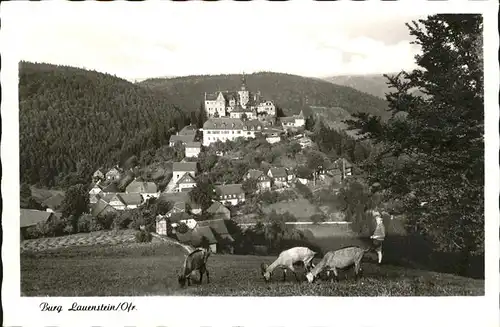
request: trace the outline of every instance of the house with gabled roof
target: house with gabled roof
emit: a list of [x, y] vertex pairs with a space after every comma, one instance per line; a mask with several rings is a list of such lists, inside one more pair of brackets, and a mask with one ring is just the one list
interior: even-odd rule
[[171, 183], [177, 184], [180, 179], [186, 174], [191, 174], [192, 177], [196, 177], [197, 167], [197, 163], [195, 162], [174, 162], [173, 165], [173, 172], [172, 179]]
[[232, 243], [234, 243], [234, 239], [230, 234], [227, 228], [226, 223], [224, 219], [210, 219], [212, 220], [199, 221], [197, 227], [209, 227], [214, 235], [217, 242], [217, 252], [221, 252], [228, 249], [231, 254], [233, 251]]
[[201, 151], [201, 142], [187, 142], [185, 146], [185, 157], [189, 158], [198, 157]]
[[114, 167], [111, 169], [105, 174], [106, 180], [111, 181], [117, 181], [121, 178], [122, 172], [118, 167]]
[[184, 136], [185, 135], [196, 135], [197, 131], [197, 130], [196, 126], [192, 125], [186, 125], [188, 126], [184, 126], [178, 133], [178, 135]]
[[285, 187], [288, 181], [288, 175], [286, 169], [282, 167], [274, 167], [269, 169], [267, 174], [271, 179], [272, 177], [273, 185], [274, 185], [278, 187]]
[[138, 193], [116, 193], [107, 195], [102, 199], [107, 202], [114, 208], [117, 210], [122, 210], [135, 209], [140, 206], [143, 202], [142, 196]]
[[185, 146], [187, 143], [194, 142], [195, 138], [195, 134], [189, 134], [185, 135], [172, 135], [169, 140], [169, 145], [174, 147], [175, 143], [180, 142]]
[[264, 171], [254, 169], [250, 169], [245, 176], [245, 179], [255, 179], [257, 182], [257, 188], [260, 190], [267, 190], [271, 188], [271, 178], [263, 172]]
[[[160, 193], [159, 201], [169, 202], [173, 203], [174, 208], [176, 207], [181, 208], [185, 211], [189, 211], [193, 214], [198, 215], [202, 213], [201, 207], [190, 199], [189, 192], [185, 192], [167, 193]], [[189, 208], [191, 210], [188, 210], [188, 206]]]
[[242, 188], [242, 184], [228, 184], [224, 185], [216, 185], [215, 190], [219, 200], [222, 203], [229, 203], [234, 206], [239, 204], [245, 202], [245, 194]]
[[120, 191], [116, 183], [114, 182], [112, 182], [102, 188], [102, 192], [104, 195], [109, 194], [116, 193], [120, 192]]
[[58, 212], [61, 207], [65, 197], [62, 194], [58, 193], [46, 199], [41, 204], [48, 208], [46, 210], [50, 212]]
[[27, 236], [27, 229], [31, 227], [36, 227], [40, 223], [47, 223], [56, 215], [52, 212], [28, 209], [20, 209], [20, 241], [24, 240]]
[[221, 203], [217, 201], [214, 201], [210, 207], [206, 210], [206, 212], [211, 214], [212, 215], [214, 219], [223, 219], [227, 220], [231, 219], [231, 215], [230, 210]]
[[115, 213], [118, 211], [114, 208], [108, 203], [102, 199], [99, 199], [91, 208], [91, 215], [95, 217], [102, 217], [106, 215], [108, 213]]
[[101, 181], [105, 180], [105, 171], [101, 168], [100, 168], [93, 173], [92, 177], [92, 181], [95, 183], [99, 181]]
[[209, 226], [197, 226], [193, 229], [189, 229], [186, 233], [181, 233], [177, 232], [176, 236], [179, 242], [190, 245], [194, 247], [200, 247], [204, 245], [203, 243], [206, 242], [208, 246], [213, 253], [217, 253], [217, 240]]
[[193, 176], [189, 173], [185, 173], [179, 180], [177, 183], [177, 188], [178, 192], [182, 192], [186, 191], [188, 192], [194, 188], [197, 184]]
[[146, 200], [153, 197], [158, 199], [159, 195], [158, 188], [154, 182], [149, 182], [139, 181], [136, 179], [130, 183], [126, 188], [126, 193], [138, 193]]

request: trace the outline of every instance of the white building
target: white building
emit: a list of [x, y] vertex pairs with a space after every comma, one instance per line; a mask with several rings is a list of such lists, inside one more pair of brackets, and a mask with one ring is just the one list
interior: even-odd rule
[[150, 198], [158, 198], [160, 194], [156, 185], [154, 182], [146, 182], [134, 180], [126, 187], [126, 193], [138, 193], [142, 196], [144, 200], [146, 200]]
[[273, 102], [268, 100], [269, 101], [264, 101], [259, 103], [257, 107], [257, 112], [258, 114], [262, 113], [266, 113], [269, 116], [276, 116], [276, 108]]
[[229, 203], [234, 206], [240, 203], [245, 202], [245, 194], [242, 188], [242, 184], [227, 184], [225, 185], [215, 185], [215, 189], [221, 203], [226, 204], [224, 203]]
[[178, 192], [190, 191], [193, 187], [194, 188], [197, 184], [194, 178], [191, 174], [187, 173], [185, 173], [179, 180], [177, 183], [177, 188]]
[[[276, 115], [276, 111], [272, 101], [263, 101], [261, 98], [260, 92], [252, 93], [247, 89], [245, 76], [243, 74], [240, 90], [236, 91], [219, 91], [211, 93], [205, 93], [204, 100], [205, 110], [209, 118], [216, 117], [214, 118], [223, 117], [240, 118], [242, 113], [229, 116], [234, 111], [238, 112], [242, 110], [249, 110], [251, 113], [246, 112], [248, 119], [255, 119], [257, 114], [256, 109], [260, 106], [260, 110], [274, 116]], [[248, 117], [249, 115], [255, 116], [253, 118]]]
[[281, 124], [284, 129], [297, 128], [304, 127], [305, 125], [305, 118], [303, 112], [301, 111], [298, 115], [294, 115], [290, 117], [281, 117], [280, 120]]
[[255, 138], [256, 134], [261, 132], [262, 128], [260, 121], [254, 120], [242, 121], [241, 119], [227, 118], [211, 118], [204, 123], [203, 130], [203, 146], [207, 146], [218, 141], [226, 142], [228, 140], [234, 141], [237, 137], [251, 138]]
[[180, 179], [186, 174], [191, 174], [192, 177], [196, 177], [197, 166], [196, 162], [174, 162], [173, 165], [173, 173], [172, 178], [173, 182], [171, 183], [177, 184]]
[[200, 152], [201, 152], [201, 142], [187, 142], [185, 146], [185, 157], [198, 157]]

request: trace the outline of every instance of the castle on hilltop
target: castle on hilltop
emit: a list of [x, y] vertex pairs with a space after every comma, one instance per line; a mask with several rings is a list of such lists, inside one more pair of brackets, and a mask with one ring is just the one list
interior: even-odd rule
[[240, 90], [236, 91], [220, 91], [212, 93], [205, 93], [204, 102], [206, 114], [210, 118], [220, 118], [224, 117], [231, 118], [237, 118], [258, 119], [268, 116], [276, 117], [276, 108], [273, 102], [262, 97], [260, 91], [255, 93], [251, 92], [247, 89], [245, 75], [243, 75]]

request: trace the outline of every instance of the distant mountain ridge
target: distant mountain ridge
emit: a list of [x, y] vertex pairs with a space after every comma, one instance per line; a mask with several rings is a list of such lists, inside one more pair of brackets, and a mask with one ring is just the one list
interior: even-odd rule
[[[360, 91], [380, 98], [385, 99], [385, 94], [391, 91], [387, 84], [388, 79], [382, 75], [384, 74], [370, 74], [368, 75], [348, 75], [325, 77], [321, 79], [339, 85], [348, 86]], [[398, 74], [396, 73], [387, 73], [389, 76]]]
[[[302, 109], [312, 106], [317, 106], [330, 108], [339, 107], [352, 114], [360, 111], [380, 115], [386, 119], [389, 115], [387, 108], [387, 102], [383, 99], [357, 90], [351, 87], [334, 84], [324, 80], [288, 74], [268, 72], [261, 72], [246, 75], [247, 88], [251, 91], [260, 91], [263, 97], [273, 101], [277, 106], [281, 107], [286, 115], [296, 114]], [[220, 91], [239, 90], [241, 83], [241, 75], [237, 74], [229, 75], [202, 75], [168, 78], [153, 78], [145, 80], [137, 84], [155, 91], [161, 92], [184, 110], [191, 111], [199, 108], [204, 98], [204, 93]]]

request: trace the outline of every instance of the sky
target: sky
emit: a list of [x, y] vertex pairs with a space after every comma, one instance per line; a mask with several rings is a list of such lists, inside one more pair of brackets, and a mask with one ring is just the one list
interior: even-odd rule
[[276, 4], [268, 2], [252, 3], [223, 2], [211, 3], [204, 2], [184, 3], [147, 1], [139, 3], [121, 2], [62, 2], [56, 1], [50, 4], [25, 2], [25, 10], [18, 10], [14, 20], [9, 14], [7, 23], [2, 19], [3, 26], [15, 23], [15, 50], [21, 60], [75, 66], [109, 73], [130, 80], [152, 77], [219, 74], [266, 71], [280, 72], [312, 77], [322, 77], [338, 75], [381, 74], [414, 68], [414, 56], [419, 50], [418, 46], [410, 44], [413, 39], [404, 23], [424, 17], [413, 12], [409, 14], [396, 10], [369, 10], [366, 5], [363, 11], [354, 6], [346, 7], [318, 5]]

